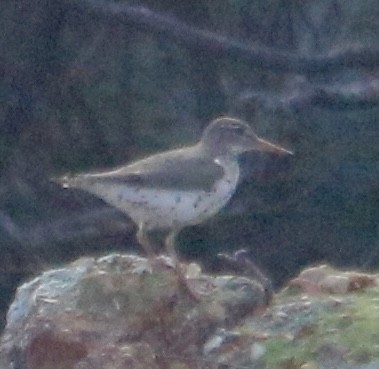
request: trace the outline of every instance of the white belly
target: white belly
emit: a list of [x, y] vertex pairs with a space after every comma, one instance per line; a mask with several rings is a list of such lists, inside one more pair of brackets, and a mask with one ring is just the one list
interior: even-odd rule
[[217, 213], [229, 200], [233, 194], [238, 181], [239, 173], [238, 163], [229, 163], [227, 170], [221, 161], [217, 163], [225, 168], [226, 175], [216, 183], [210, 192], [204, 191], [193, 193], [185, 191], [177, 191], [173, 194], [172, 190], [143, 188], [144, 187], [130, 187], [123, 185], [116, 184], [112, 186], [108, 183], [104, 188], [100, 183], [85, 189], [100, 197], [108, 203], [127, 213], [133, 220], [137, 224], [144, 223], [147, 229], [181, 227], [200, 223]]

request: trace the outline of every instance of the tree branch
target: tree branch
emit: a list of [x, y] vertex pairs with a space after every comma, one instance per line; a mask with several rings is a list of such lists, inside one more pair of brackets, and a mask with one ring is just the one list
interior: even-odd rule
[[249, 63], [252, 67], [271, 70], [277, 72], [290, 72], [301, 74], [329, 73], [349, 68], [370, 69], [379, 67], [379, 47], [360, 47], [347, 49], [325, 55], [311, 56], [299, 55], [260, 46], [251, 46], [240, 41], [189, 25], [173, 17], [158, 13], [141, 6], [130, 6], [123, 3], [115, 3], [92, 0], [83, 0], [94, 10], [109, 14], [123, 22], [135, 24], [164, 35], [185, 46], [209, 54], [214, 57], [239, 58]]
[[337, 83], [328, 85], [324, 84], [313, 84], [301, 76], [293, 78], [289, 86], [284, 87], [283, 91], [279, 94], [275, 94], [271, 92], [266, 93], [259, 91], [254, 91], [250, 89], [240, 92], [237, 98], [239, 104], [257, 103], [266, 109], [272, 110], [289, 109], [306, 109], [311, 106], [324, 108], [334, 110], [341, 110], [370, 109], [379, 105], [379, 78], [361, 78], [360, 80], [348, 83]]

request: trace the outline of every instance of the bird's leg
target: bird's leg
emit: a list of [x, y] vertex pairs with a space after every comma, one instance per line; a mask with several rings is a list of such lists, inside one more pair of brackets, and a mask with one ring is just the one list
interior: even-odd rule
[[176, 269], [178, 268], [178, 259], [177, 254], [175, 249], [176, 243], [175, 245], [176, 238], [179, 233], [180, 229], [172, 229], [168, 235], [165, 240], [165, 245], [166, 251], [168, 255], [172, 260], [174, 264]]
[[156, 258], [156, 254], [147, 235], [146, 228], [144, 223], [140, 223], [139, 226], [138, 230], [136, 235], [138, 243], [140, 244], [146, 253], [149, 260], [151, 261], [155, 259]]
[[134, 273], [138, 274], [142, 274], [144, 272], [152, 273], [152, 269], [153, 265], [156, 260], [156, 255], [148, 237], [144, 223], [140, 223], [139, 226], [136, 237], [137, 237], [137, 240], [142, 247], [146, 253], [148, 258], [147, 263], [141, 263], [134, 269]]
[[201, 299], [199, 297], [189, 284], [185, 274], [182, 269], [175, 249], [176, 244], [175, 242], [178, 235], [180, 231], [180, 228], [173, 228], [168, 235], [165, 240], [165, 245], [166, 251], [168, 255], [173, 261], [176, 273], [177, 273], [180, 286], [188, 293], [191, 298], [197, 302]]

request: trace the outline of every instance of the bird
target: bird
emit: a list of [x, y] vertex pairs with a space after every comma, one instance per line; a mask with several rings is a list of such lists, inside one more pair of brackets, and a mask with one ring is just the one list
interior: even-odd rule
[[150, 259], [156, 257], [150, 232], [154, 230], [166, 230], [165, 247], [168, 256], [176, 263], [178, 259], [175, 248], [177, 235], [185, 227], [202, 223], [219, 212], [228, 202], [236, 190], [240, 175], [240, 169], [238, 159], [239, 155], [248, 151], [259, 151], [270, 152], [282, 155], [293, 155], [293, 152], [257, 136], [246, 121], [228, 116], [221, 116], [210, 122], [204, 130], [199, 141], [193, 145], [158, 153], [118, 168], [104, 171], [62, 176], [53, 180], [66, 188], [77, 188], [91, 193], [129, 216], [138, 227], [136, 238]]

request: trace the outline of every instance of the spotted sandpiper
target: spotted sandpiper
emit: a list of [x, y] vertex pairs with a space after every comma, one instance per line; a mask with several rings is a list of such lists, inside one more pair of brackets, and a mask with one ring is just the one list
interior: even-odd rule
[[241, 120], [229, 117], [221, 117], [212, 121], [205, 129], [199, 142], [194, 145], [160, 153], [110, 171], [61, 177], [55, 180], [65, 187], [78, 188], [92, 193], [130, 216], [138, 226], [137, 239], [150, 258], [155, 256], [148, 232], [157, 229], [165, 229], [169, 231], [165, 244], [167, 253], [176, 261], [175, 238], [183, 227], [201, 223], [218, 212], [229, 200], [235, 191], [240, 173], [237, 155], [250, 150], [273, 152], [279, 154], [292, 154], [292, 152], [258, 137], [247, 123]]

